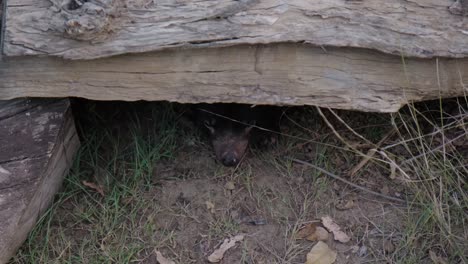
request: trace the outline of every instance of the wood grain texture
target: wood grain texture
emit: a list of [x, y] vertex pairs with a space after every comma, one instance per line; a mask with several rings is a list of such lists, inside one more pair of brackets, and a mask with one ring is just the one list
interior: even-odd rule
[[4, 26], [4, 20], [3, 22], [4, 16], [3, 17], [4, 12], [4, 9], [6, 9], [6, 4], [5, 6], [3, 0], [0, 0], [0, 63], [3, 55], [3, 43], [4, 29], [3, 24]]
[[75, 129], [68, 99], [57, 100], [43, 99], [28, 100], [24, 99], [0, 101], [0, 235], [0, 263], [6, 263], [26, 238], [29, 232], [41, 215], [47, 208], [61, 184], [63, 178], [70, 167], [75, 153], [79, 145], [79, 141]]
[[212, 49], [187, 49], [128, 55], [88, 61], [72, 61], [55, 58], [17, 57], [4, 60], [0, 67], [0, 99], [8, 99], [26, 96], [43, 97], [55, 96], [59, 97], [74, 96], [100, 100], [164, 100], [184, 103], [211, 102], [230, 102], [258, 104], [315, 105], [326, 107], [382, 112], [394, 112], [408, 102], [468, 94], [468, 59], [405, 59], [368, 50], [346, 48], [332, 48], [325, 50], [298, 44], [279, 44], [275, 45], [240, 46]]
[[50, 55], [73, 59], [92, 59], [120, 54], [153, 51], [177, 47], [217, 47], [241, 44], [261, 44], [287, 42], [308, 43], [317, 46], [354, 47], [379, 50], [385, 53], [424, 58], [441, 57], [455, 57], [460, 58], [468, 56], [468, 0], [395, 0], [381, 1], [359, 0], [192, 0], [162, 0], [158, 1], [138, 0], [8, 0], [6, 16], [5, 54], [10, 56], [27, 55]]

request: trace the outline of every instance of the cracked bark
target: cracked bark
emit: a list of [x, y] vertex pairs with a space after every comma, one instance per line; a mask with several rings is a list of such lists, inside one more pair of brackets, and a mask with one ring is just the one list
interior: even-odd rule
[[[230, 102], [262, 104], [313, 105], [337, 108], [384, 112], [394, 112], [406, 103], [443, 97], [462, 96], [467, 93], [468, 56], [468, 20], [465, 12], [467, 0], [425, 0], [353, 1], [331, 0], [306, 1], [302, 0], [233, 0], [195, 1], [91, 0], [87, 1], [67, 0], [8, 0], [4, 53], [8, 55], [48, 55], [40, 58], [29, 56], [4, 58], [0, 66], [0, 100], [21, 97], [60, 97], [75, 96], [99, 100], [164, 100], [185, 103], [210, 102]], [[132, 55], [113, 56], [127, 53]]]
[[442, 57], [462, 58], [468, 56], [468, 25], [466, 0], [420, 0], [358, 1], [324, 0], [313, 1], [297, 0], [248, 0], [184, 1], [170, 0], [149, 2], [144, 0], [108, 1], [91, 0], [70, 10], [69, 0], [8, 0], [4, 53], [11, 56], [44, 54], [73, 59], [93, 59], [121, 54], [153, 51], [177, 47], [219, 47], [243, 44], [266, 44], [285, 42], [308, 43], [317, 46], [351, 47], [373, 49], [392, 54], [423, 58]]
[[0, 263], [6, 263], [26, 238], [28, 233], [41, 215], [45, 211], [59, 187], [66, 172], [71, 165], [73, 156], [79, 144], [69, 106], [68, 99], [58, 100], [36, 99], [31, 100], [23, 99], [8, 101], [0, 101], [0, 235]]

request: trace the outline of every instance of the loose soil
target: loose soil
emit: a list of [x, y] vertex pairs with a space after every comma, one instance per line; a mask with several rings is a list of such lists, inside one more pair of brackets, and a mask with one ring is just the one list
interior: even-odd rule
[[[321, 227], [321, 217], [330, 216], [352, 240], [346, 243], [336, 242], [331, 234], [325, 242], [338, 253], [336, 263], [432, 263], [429, 254], [430, 250], [446, 259], [451, 257], [444, 254], [444, 241], [437, 245], [424, 245], [425, 237], [411, 232], [414, 221], [425, 212], [411, 204], [392, 201], [355, 188], [332, 178], [308, 166], [292, 162], [289, 157], [308, 161], [364, 188], [387, 196], [414, 201], [414, 193], [399, 173], [395, 176], [389, 166], [372, 160], [366, 164], [352, 177], [348, 174], [363, 159], [356, 152], [366, 153], [372, 148], [338, 121], [333, 126], [355, 149], [342, 143], [325, 123], [314, 108], [288, 108], [282, 123], [282, 134], [279, 143], [266, 149], [250, 149], [240, 166], [236, 168], [226, 168], [215, 161], [211, 147], [201, 132], [186, 116], [187, 106], [164, 103], [100, 103], [76, 101], [75, 110], [84, 145], [76, 165], [67, 178], [63, 192], [59, 195], [51, 213], [44, 219], [11, 263], [27, 263], [32, 257], [43, 263], [157, 263], [156, 250], [177, 263], [207, 263], [207, 257], [227, 238], [244, 233], [245, 239], [226, 252], [220, 263], [305, 263], [307, 254], [317, 242], [296, 239], [295, 235], [305, 224], [314, 223]], [[390, 115], [338, 111], [340, 117], [372, 143], [377, 143], [391, 131]], [[93, 182], [103, 188], [104, 196], [83, 185], [83, 181]], [[420, 246], [419, 250], [408, 246], [409, 235]], [[390, 135], [385, 144], [390, 144], [396, 139]], [[402, 146], [395, 151], [405, 155], [406, 151]], [[157, 133], [168, 137], [158, 139]], [[40, 250], [33, 244], [41, 244]]]

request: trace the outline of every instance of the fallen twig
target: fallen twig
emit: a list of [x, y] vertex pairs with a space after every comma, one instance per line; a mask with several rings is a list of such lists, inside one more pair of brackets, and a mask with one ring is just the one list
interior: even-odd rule
[[388, 199], [393, 201], [402, 202], [400, 203], [405, 203], [408, 201], [394, 197], [382, 194], [368, 189], [344, 179], [343, 178], [325, 170], [311, 163], [297, 159], [289, 157], [290, 160], [301, 164], [309, 166], [331, 177], [335, 179], [343, 182], [349, 185], [365, 192], [373, 194], [373, 195]]
[[349, 175], [350, 177], [354, 177], [356, 173], [368, 163], [372, 158], [383, 143], [393, 135], [396, 131], [396, 130], [394, 127], [390, 132], [385, 135], [375, 146], [374, 148], [370, 149], [358, 164], [350, 170]]

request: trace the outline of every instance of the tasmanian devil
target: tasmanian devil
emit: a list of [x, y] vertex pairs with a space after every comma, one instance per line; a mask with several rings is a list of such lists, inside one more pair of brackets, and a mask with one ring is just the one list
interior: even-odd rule
[[279, 131], [279, 121], [280, 113], [279, 109], [269, 106], [253, 106], [242, 104], [199, 104], [194, 106], [195, 110], [197, 123], [207, 131], [217, 160], [226, 166], [236, 166], [242, 159], [248, 148], [249, 144], [253, 143], [256, 145], [264, 145], [276, 141], [276, 135], [270, 131]]

